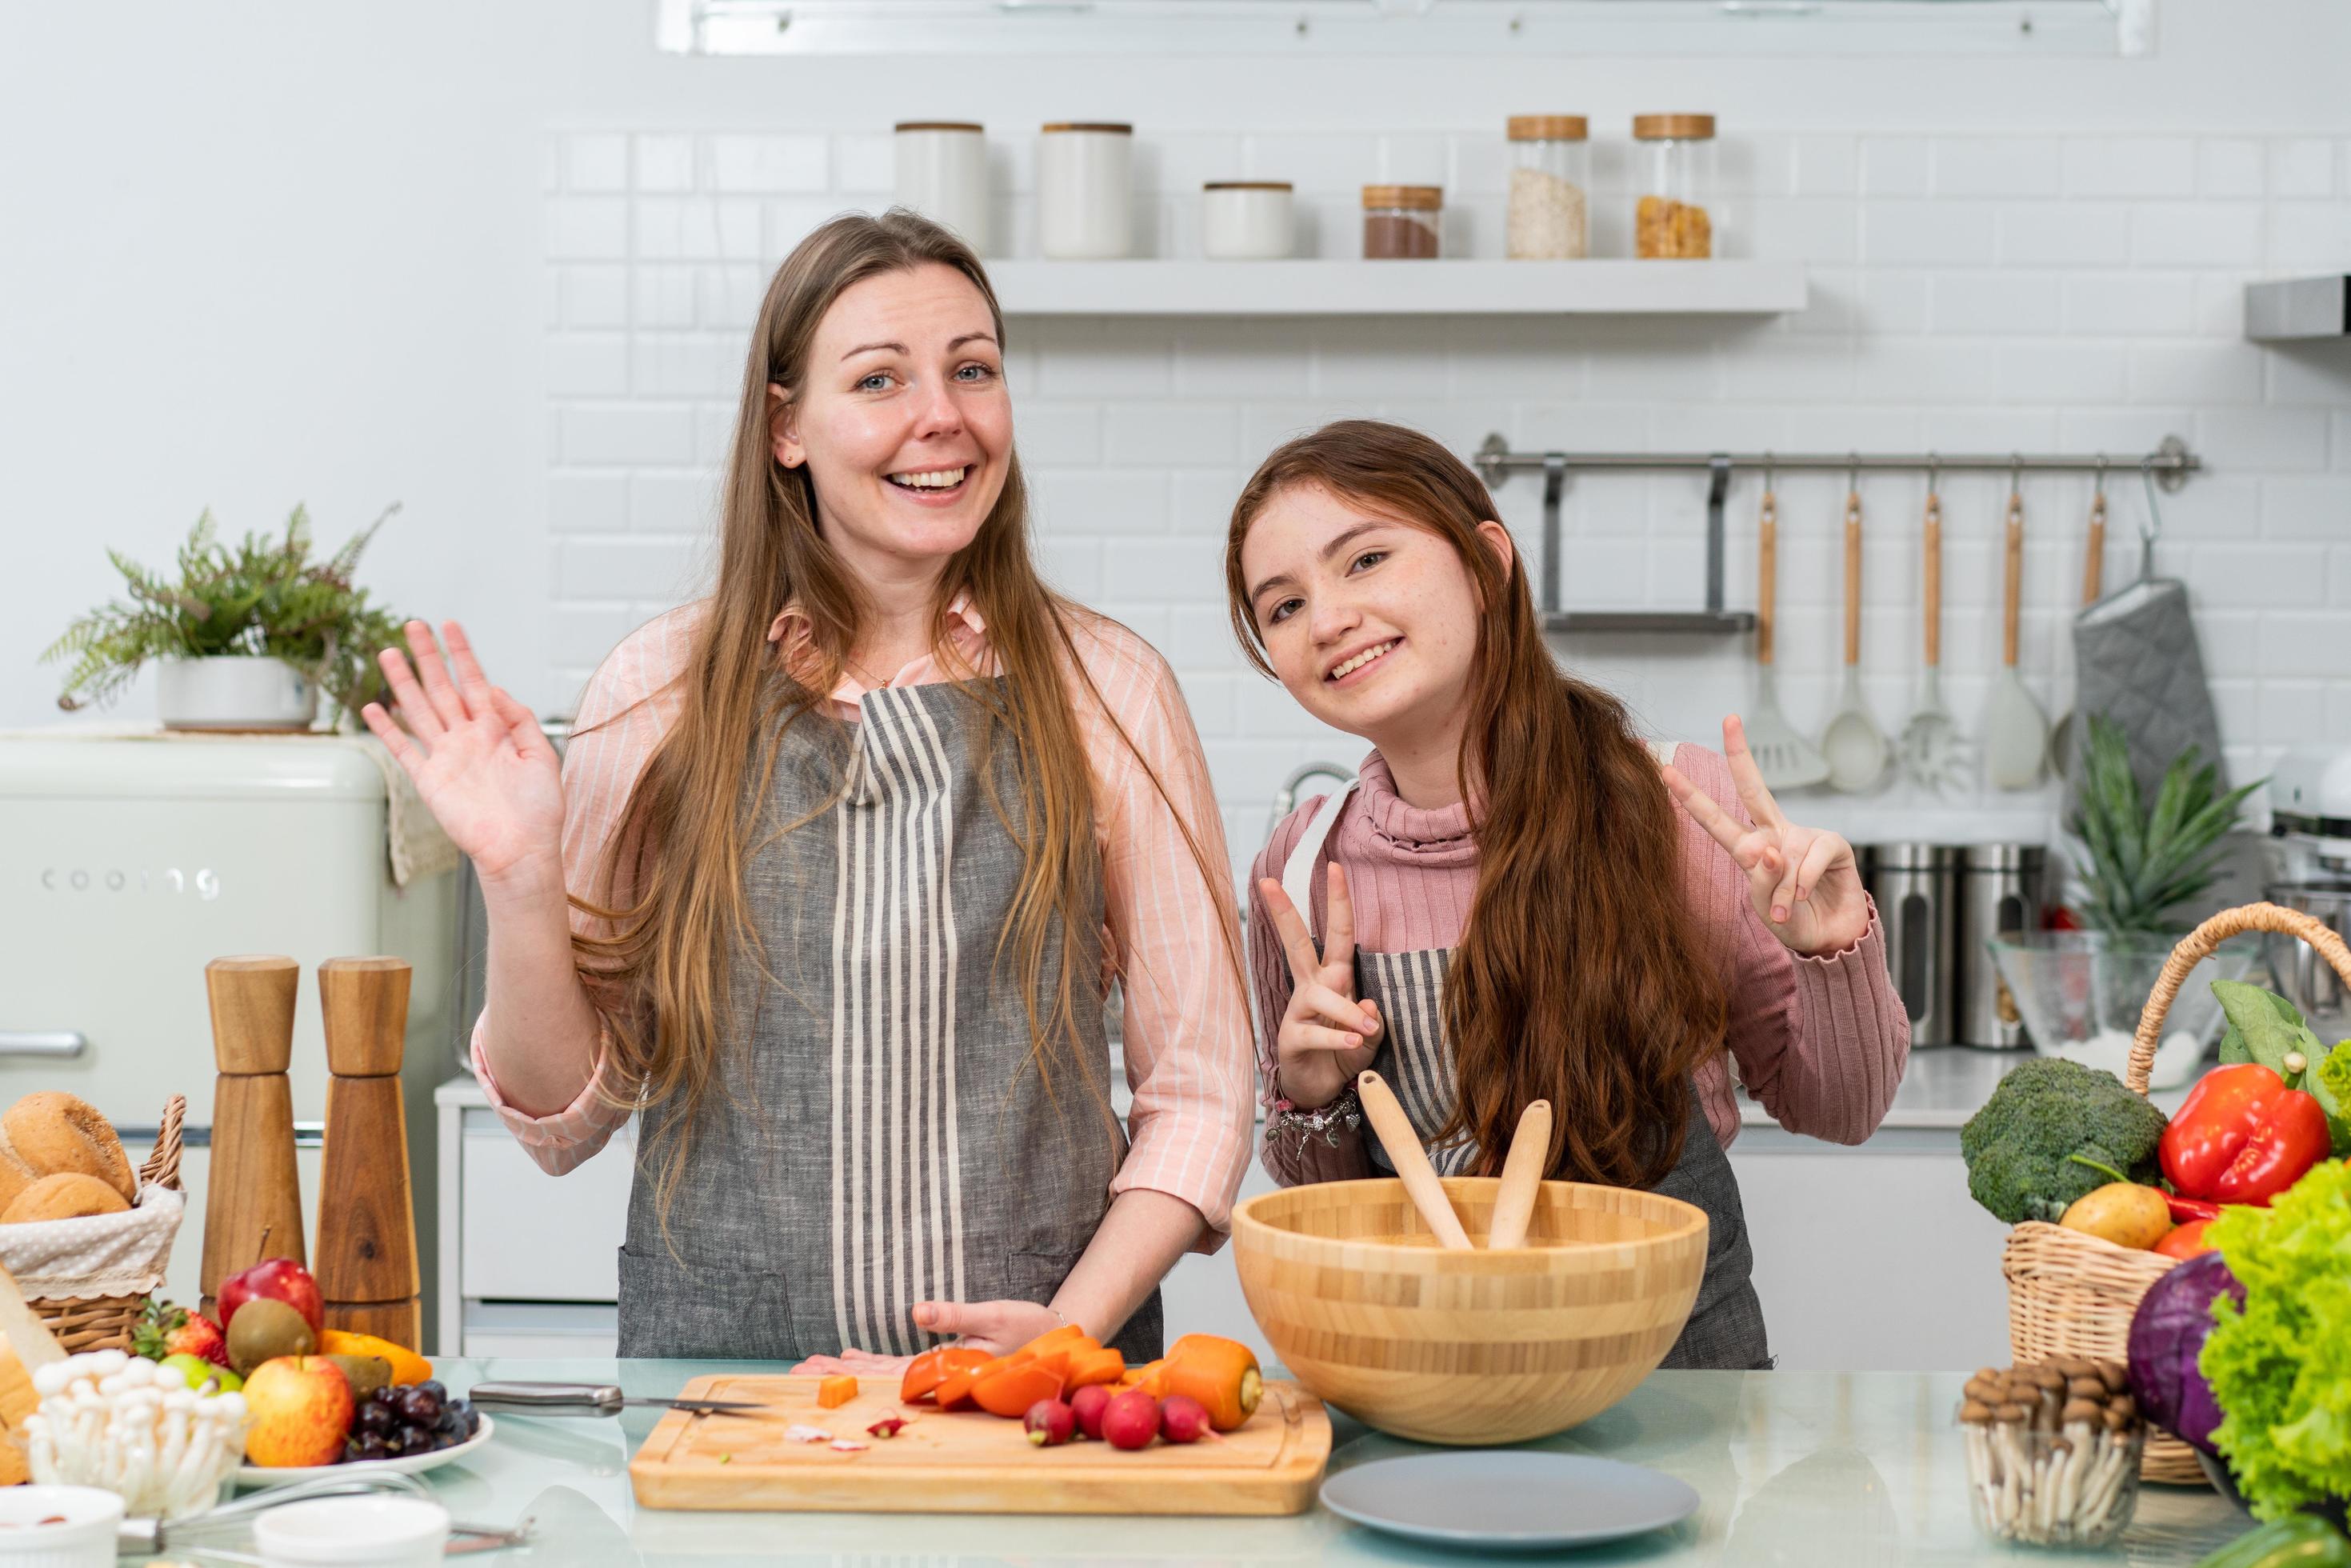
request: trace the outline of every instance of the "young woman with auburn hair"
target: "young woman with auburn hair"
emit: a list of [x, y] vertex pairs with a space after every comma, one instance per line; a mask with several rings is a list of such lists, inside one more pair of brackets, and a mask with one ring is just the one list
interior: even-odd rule
[[1730, 1074], [1790, 1129], [1847, 1144], [1867, 1138], [1888, 1106], [1908, 1053], [1908, 1020], [1886, 973], [1882, 933], [1844, 839], [1790, 823], [1760, 779], [1736, 717], [1724, 721], [1724, 752], [1645, 745], [1621, 702], [1557, 668], [1544, 643], [1523, 563], [1477, 476], [1435, 440], [1395, 425], [1352, 420], [1288, 443], [1267, 458], [1234, 506], [1225, 558], [1232, 622], [1247, 653], [1318, 718], [1374, 743], [1355, 782], [1284, 819], [1255, 863], [1249, 933], [1268, 1122], [1262, 1157], [1283, 1184], [1377, 1175], [1384, 1157], [1365, 1134], [1352, 1081], [1374, 1064], [1395, 1088], [1432, 1160], [1444, 1174], [1493, 1174], [1527, 1103], [1544, 1098], [1555, 1111], [1547, 1176], [1656, 1190], [1698, 1205], [1712, 1221], [1706, 1279], [1667, 1367], [1761, 1367], [1771, 1361], [1736, 1179], [1723, 1151], [1739, 1128]]
[[[1145, 1361], [1159, 1352], [1158, 1281], [1186, 1249], [1217, 1245], [1248, 1157], [1251, 1082], [1247, 1005], [1225, 846], [1197, 737], [1169, 668], [1138, 636], [1049, 591], [1033, 568], [1004, 368], [1004, 322], [978, 259], [953, 235], [911, 213], [839, 217], [805, 238], [776, 272], [753, 329], [708, 594], [629, 635], [590, 681], [560, 769], [528, 713], [488, 683], [455, 623], [444, 626], [451, 672], [423, 623], [383, 660], [399, 715], [365, 714], [480, 875], [490, 923], [487, 1003], [473, 1045], [478, 1075], [503, 1119], [541, 1166], [559, 1176], [591, 1155], [635, 1112], [643, 1131], [619, 1276], [622, 1354], [781, 1359], [868, 1370], [953, 1333], [985, 1349], [1011, 1348], [1067, 1321]], [[1134, 1109], [1122, 1128], [1110, 1104], [1103, 988], [1123, 980], [1123, 1054]]]

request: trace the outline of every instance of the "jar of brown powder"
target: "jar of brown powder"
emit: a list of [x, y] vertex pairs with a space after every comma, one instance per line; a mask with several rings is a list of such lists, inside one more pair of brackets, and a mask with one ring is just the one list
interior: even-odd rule
[[1638, 148], [1634, 169], [1638, 197], [1635, 214], [1635, 256], [1644, 258], [1685, 259], [1710, 257], [1715, 252], [1715, 119], [1709, 114], [1673, 113], [1635, 116], [1632, 131]]
[[1435, 259], [1441, 255], [1442, 187], [1382, 184], [1363, 186], [1364, 233], [1363, 255], [1365, 259]]

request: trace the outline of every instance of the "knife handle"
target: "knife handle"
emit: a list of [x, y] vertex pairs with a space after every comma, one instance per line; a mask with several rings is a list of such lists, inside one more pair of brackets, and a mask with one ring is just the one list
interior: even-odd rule
[[477, 1382], [466, 1393], [475, 1408], [489, 1413], [555, 1416], [617, 1415], [623, 1404], [623, 1391], [617, 1385], [571, 1382]]

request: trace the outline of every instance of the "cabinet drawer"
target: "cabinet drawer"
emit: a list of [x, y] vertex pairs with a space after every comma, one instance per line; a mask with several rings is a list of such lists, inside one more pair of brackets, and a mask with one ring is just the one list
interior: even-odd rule
[[468, 1299], [614, 1302], [617, 1299], [617, 1251], [622, 1242], [634, 1161], [633, 1128], [625, 1129], [595, 1156], [560, 1178], [546, 1175], [492, 1115], [476, 1112], [466, 1116], [463, 1137], [461, 1293]]

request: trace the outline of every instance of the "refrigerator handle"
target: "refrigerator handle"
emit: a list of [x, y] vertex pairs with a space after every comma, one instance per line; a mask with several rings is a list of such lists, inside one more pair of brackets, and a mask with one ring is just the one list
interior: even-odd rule
[[87, 1037], [78, 1030], [0, 1030], [0, 1057], [68, 1058], [81, 1055], [88, 1043]]

